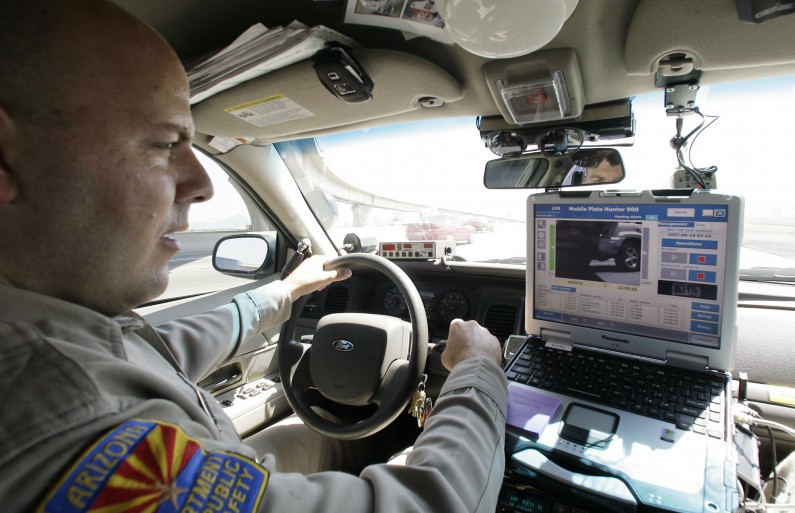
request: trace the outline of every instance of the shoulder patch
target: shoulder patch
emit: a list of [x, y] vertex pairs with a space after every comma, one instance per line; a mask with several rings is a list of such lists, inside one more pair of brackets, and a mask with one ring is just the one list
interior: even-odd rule
[[196, 513], [229, 511], [239, 513], [256, 511], [266, 488], [269, 475], [267, 471], [252, 460], [231, 452], [215, 451], [205, 452], [198, 441], [188, 436], [177, 425], [145, 420], [129, 420], [108, 433], [86, 451], [49, 494], [38, 511], [46, 513], [130, 512], [141, 513], [160, 513], [175, 512]]

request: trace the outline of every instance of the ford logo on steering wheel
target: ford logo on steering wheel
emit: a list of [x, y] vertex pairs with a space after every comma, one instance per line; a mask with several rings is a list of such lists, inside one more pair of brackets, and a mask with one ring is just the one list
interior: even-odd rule
[[352, 351], [355, 347], [353, 343], [349, 341], [340, 339], [341, 340], [336, 340], [332, 343], [332, 347], [336, 350], [346, 352]]

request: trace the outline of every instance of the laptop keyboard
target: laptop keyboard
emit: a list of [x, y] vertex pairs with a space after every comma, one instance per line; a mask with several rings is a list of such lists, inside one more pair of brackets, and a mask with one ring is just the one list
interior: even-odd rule
[[542, 341], [530, 339], [505, 373], [509, 380], [583, 399], [622, 410], [670, 422], [679, 429], [690, 430], [720, 439], [724, 439], [724, 382], [719, 381], [722, 376], [714, 376], [619, 358], [575, 349], [571, 351], [545, 347]]

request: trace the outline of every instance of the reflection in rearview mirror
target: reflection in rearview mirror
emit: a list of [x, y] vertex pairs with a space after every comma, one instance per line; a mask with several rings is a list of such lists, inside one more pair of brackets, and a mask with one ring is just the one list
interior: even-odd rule
[[522, 189], [567, 187], [600, 184], [610, 184], [619, 182], [626, 176], [619, 151], [612, 148], [583, 148], [573, 154], [556, 157], [544, 155], [540, 153], [497, 159], [488, 162], [485, 167], [484, 184], [488, 189]]

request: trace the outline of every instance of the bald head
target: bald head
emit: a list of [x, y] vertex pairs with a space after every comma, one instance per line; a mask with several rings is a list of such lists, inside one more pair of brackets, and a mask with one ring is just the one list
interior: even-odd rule
[[[75, 94], [85, 96], [98, 75], [108, 76], [110, 66], [114, 64], [132, 66], [147, 53], [158, 58], [177, 60], [176, 56], [167, 43], [152, 29], [119, 7], [104, 0], [76, 0], [67, 2], [60, 0], [0, 0], [0, 48], [4, 48], [0, 62], [0, 106], [19, 121], [55, 127], [71, 121], [67, 111]], [[127, 40], [130, 44], [109, 44], [109, 42]]]
[[105, 313], [118, 313], [158, 296], [168, 284], [168, 262], [180, 247], [169, 234], [186, 229], [189, 205], [210, 198], [213, 186], [192, 151], [193, 124], [187, 79], [179, 59], [163, 38], [145, 24], [114, 5], [100, 0], [0, 0], [0, 45], [9, 51], [0, 52], [0, 241], [0, 282], [78, 303]]

